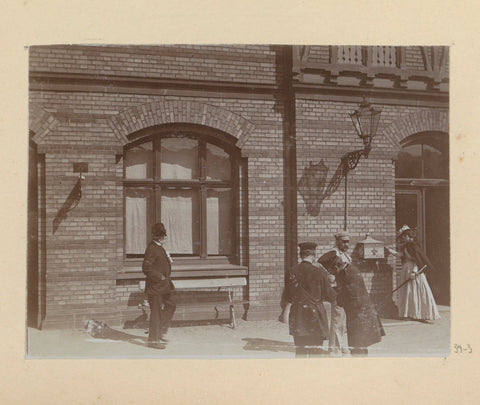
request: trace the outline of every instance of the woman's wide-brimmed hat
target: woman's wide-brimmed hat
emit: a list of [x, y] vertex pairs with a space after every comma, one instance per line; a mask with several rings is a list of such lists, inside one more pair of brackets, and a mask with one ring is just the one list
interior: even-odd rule
[[405, 232], [409, 230], [411, 230], [411, 229], [408, 225], [404, 225], [398, 230], [397, 235], [399, 237]]

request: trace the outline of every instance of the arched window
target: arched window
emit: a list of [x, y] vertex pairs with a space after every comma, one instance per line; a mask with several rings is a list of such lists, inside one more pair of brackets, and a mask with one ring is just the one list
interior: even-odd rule
[[201, 131], [181, 130], [175, 129], [158, 132], [135, 141], [126, 148], [124, 156], [125, 222], [125, 253], [127, 258], [142, 257], [149, 241], [152, 224], [156, 222], [163, 222], [167, 230], [166, 249], [173, 255], [203, 258], [235, 255], [235, 204], [237, 192], [236, 187], [238, 174], [238, 150], [219, 136]]
[[399, 154], [396, 166], [396, 178], [406, 178], [441, 179], [448, 180], [449, 171], [448, 156], [448, 137], [433, 133], [426, 132], [406, 139]]

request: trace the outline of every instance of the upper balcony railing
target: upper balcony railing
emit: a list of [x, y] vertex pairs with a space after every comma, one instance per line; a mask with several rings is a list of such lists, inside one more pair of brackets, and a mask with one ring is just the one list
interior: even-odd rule
[[[447, 61], [448, 57], [448, 48], [439, 46], [433, 47], [417, 47], [417, 60], [406, 63], [406, 47], [384, 46], [330, 46], [328, 63], [323, 57], [324, 62], [320, 62], [318, 58], [309, 58], [311, 46], [297, 46], [294, 55], [294, 72], [298, 74], [299, 81], [302, 82], [314, 80], [315, 75], [325, 75], [330, 83], [336, 83], [337, 78], [343, 75], [359, 74], [364, 75], [367, 84], [379, 75], [386, 77], [395, 77], [399, 79], [400, 87], [407, 87], [407, 83], [410, 78], [427, 80], [432, 83], [432, 88], [439, 88], [440, 83], [448, 83]], [[308, 73], [308, 79], [303, 75]], [[323, 79], [321, 83], [327, 83]]]
[[332, 55], [332, 59], [338, 63], [345, 64], [355, 64], [364, 65], [365, 61], [364, 53], [361, 46], [339, 46], [337, 47], [333, 47], [332, 51], [334, 52]]
[[332, 52], [332, 62], [335, 62], [339, 64], [356, 64], [366, 66], [379, 66], [397, 68], [395, 67], [400, 67], [397, 63], [397, 57], [398, 49], [394, 46], [373, 46], [369, 47], [355, 46], [339, 46], [337, 47], [333, 47]]

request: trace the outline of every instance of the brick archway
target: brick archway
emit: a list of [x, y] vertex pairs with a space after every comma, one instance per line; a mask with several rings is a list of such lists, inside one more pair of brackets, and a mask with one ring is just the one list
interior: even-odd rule
[[449, 133], [449, 120], [447, 112], [435, 111], [418, 111], [402, 117], [391, 123], [382, 133], [395, 145], [397, 154], [400, 152], [402, 140], [413, 134], [429, 131], [435, 131]]
[[34, 135], [32, 139], [37, 145], [43, 143], [44, 139], [54, 130], [58, 123], [58, 121], [53, 115], [34, 103], [29, 104], [29, 129]]
[[149, 127], [170, 123], [186, 123], [197, 124], [207, 126], [229, 133], [237, 139], [236, 146], [240, 148], [244, 145], [254, 128], [252, 123], [239, 115], [225, 109], [207, 104], [191, 101], [159, 101], [131, 107], [108, 119], [107, 120], [108, 124], [123, 145], [129, 144], [128, 135], [130, 134]]

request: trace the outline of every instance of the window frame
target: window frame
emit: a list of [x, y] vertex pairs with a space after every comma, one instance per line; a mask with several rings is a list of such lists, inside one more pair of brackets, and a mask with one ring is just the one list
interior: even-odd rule
[[[420, 177], [400, 177], [397, 173], [397, 168], [398, 162], [396, 162], [395, 169], [395, 177], [397, 184], [402, 183], [415, 181], [418, 183], [436, 185], [441, 184], [443, 185], [448, 184], [450, 175], [449, 168], [449, 149], [448, 134], [427, 131], [423, 133], [415, 134], [406, 138], [401, 144], [402, 150], [406, 147], [418, 145], [421, 149], [420, 162]], [[425, 177], [425, 152], [424, 144], [438, 150], [441, 154], [447, 158], [447, 178], [432, 177]]]
[[[156, 128], [150, 128], [131, 135], [128, 139], [132, 141], [124, 147], [123, 156], [124, 163], [128, 151], [133, 147], [152, 141], [153, 177], [150, 179], [129, 179], [125, 177], [127, 165], [123, 165], [123, 179], [122, 183], [123, 191], [123, 261], [129, 263], [135, 263], [143, 260], [143, 254], [127, 256], [126, 247], [126, 196], [128, 187], [147, 187], [152, 189], [154, 202], [152, 223], [161, 221], [161, 201], [162, 189], [169, 188], [191, 188], [198, 191], [200, 202], [200, 253], [188, 255], [172, 254], [178, 264], [195, 262], [204, 263], [208, 262], [237, 263], [240, 255], [239, 232], [239, 217], [240, 209], [239, 198], [240, 194], [239, 183], [240, 162], [241, 158], [240, 151], [235, 145], [236, 139], [232, 136], [213, 129], [197, 126], [177, 124], [171, 124]], [[207, 195], [209, 189], [226, 189], [231, 189], [231, 221], [232, 229], [231, 252], [227, 255], [209, 255], [207, 243]], [[198, 140], [198, 171], [199, 175], [197, 179], [172, 179], [162, 180], [159, 165], [161, 151], [159, 147], [160, 141], [165, 138], [186, 138]], [[207, 144], [211, 144], [222, 149], [229, 155], [231, 175], [229, 180], [207, 180], [207, 163], [206, 158]]]

